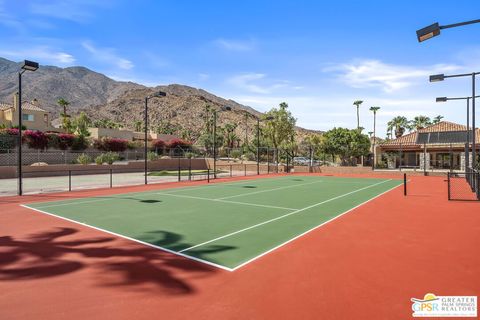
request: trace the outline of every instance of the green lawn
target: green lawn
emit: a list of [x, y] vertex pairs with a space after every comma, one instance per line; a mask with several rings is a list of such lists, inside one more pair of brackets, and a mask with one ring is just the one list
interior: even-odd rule
[[217, 183], [206, 185], [91, 198], [29, 204], [28, 207], [46, 213], [79, 222], [174, 252], [184, 256], [230, 270], [235, 269], [290, 240], [401, 184], [401, 180], [300, 176], [285, 176], [244, 181]]

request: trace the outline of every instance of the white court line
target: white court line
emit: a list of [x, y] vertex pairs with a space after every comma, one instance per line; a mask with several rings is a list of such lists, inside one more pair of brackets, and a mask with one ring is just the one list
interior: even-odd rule
[[244, 196], [249, 195], [262, 193], [267, 192], [275, 191], [283, 189], [292, 188], [302, 186], [319, 183], [324, 182], [323, 180], [318, 180], [320, 181], [317, 181], [306, 183], [291, 185], [264, 190], [257, 191], [229, 196], [218, 198], [216, 199], [218, 200], [222, 200], [227, 199]]
[[263, 225], [279, 220], [298, 213], [318, 206], [332, 201], [346, 196], [360, 191], [376, 186], [392, 180], [393, 179], [389, 179], [358, 189], [354, 190], [350, 192], [334, 197], [312, 205], [297, 210], [275, 218], [270, 219], [260, 223], [242, 229], [219, 237], [215, 238], [193, 246], [179, 251], [180, 253], [202, 246], [212, 242], [226, 238], [240, 233]]
[[327, 224], [346, 214], [367, 203], [381, 196], [402, 185], [403, 184], [398, 185], [393, 187], [381, 193], [376, 196], [371, 198], [344, 212], [336, 216], [331, 219], [324, 222], [298, 235], [272, 248], [248, 260], [233, 268], [232, 267], [232, 272], [266, 255], [287, 244], [313, 231], [318, 228]]
[[39, 213], [45, 214], [51, 216], [71, 222], [77, 224], [87, 227], [113, 235], [122, 238], [142, 244], [151, 247], [170, 253], [176, 255], [181, 256], [185, 258], [191, 259], [195, 261], [200, 262], [225, 270], [229, 271], [233, 271], [233, 269], [228, 267], [205, 260], [179, 252], [175, 251], [162, 247], [146, 242], [117, 233], [104, 229], [73, 220], [65, 217], [60, 216], [38, 209], [30, 207], [26, 205], [21, 204], [22, 207], [33, 210]]
[[260, 207], [278, 209], [294, 211], [298, 210], [299, 209], [293, 208], [281, 207], [275, 206], [258, 204], [242, 202], [233, 201], [217, 199], [207, 198], [192, 196], [174, 194], [166, 193], [156, 193], [159, 195], [171, 196], [175, 197], [186, 198], [192, 199], [209, 201], [216, 202], [227, 203], [243, 205]]

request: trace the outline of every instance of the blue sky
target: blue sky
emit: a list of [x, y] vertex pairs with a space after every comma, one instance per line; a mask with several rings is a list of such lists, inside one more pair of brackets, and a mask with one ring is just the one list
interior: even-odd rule
[[326, 130], [335, 126], [356, 127], [354, 100], [364, 100], [361, 110], [360, 121], [366, 132], [372, 130], [373, 119], [369, 106], [380, 106], [378, 125], [380, 137], [385, 134], [385, 123], [396, 115], [411, 117], [421, 114], [432, 117], [440, 113], [446, 120], [465, 123], [465, 105], [463, 101], [439, 104], [434, 102], [436, 96], [463, 96], [471, 94], [469, 79], [450, 79], [441, 83], [428, 83], [428, 75], [438, 73], [458, 73], [480, 71], [480, 45], [475, 41], [480, 34], [480, 24], [441, 31], [441, 36], [420, 44], [416, 41], [415, 30], [435, 22], [447, 24], [479, 18], [480, 2], [471, 0], [443, 1], [367, 1], [250, 1], [199, 1], [53, 0], [45, 1], [23, 0], [0, 0], [0, 56], [17, 61], [29, 59], [48, 65], [67, 66], [82, 65], [118, 80], [129, 80], [148, 85], [179, 83], [205, 89], [213, 93], [265, 111], [283, 101], [288, 102], [300, 125], [308, 128]]

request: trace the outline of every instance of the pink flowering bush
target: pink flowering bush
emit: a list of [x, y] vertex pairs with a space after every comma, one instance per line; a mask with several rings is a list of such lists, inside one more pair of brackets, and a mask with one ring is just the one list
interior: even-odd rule
[[36, 130], [27, 130], [24, 132], [22, 137], [29, 148], [38, 149], [46, 149], [48, 146], [48, 140], [47, 135], [40, 131]]

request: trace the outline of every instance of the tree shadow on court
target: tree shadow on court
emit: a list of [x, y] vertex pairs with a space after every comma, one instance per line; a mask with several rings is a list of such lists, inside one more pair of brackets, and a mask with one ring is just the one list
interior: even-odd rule
[[[79, 230], [74, 228], [57, 228], [53, 230], [31, 235], [27, 238], [17, 239], [11, 236], [0, 236], [0, 281], [31, 280], [62, 276], [83, 270], [96, 272], [95, 279], [97, 284], [104, 286], [114, 286], [144, 289], [160, 290], [169, 294], [186, 294], [195, 293], [195, 289], [185, 278], [193, 273], [198, 276], [208, 276], [220, 271], [216, 268], [163, 251], [112, 237], [78, 238]], [[154, 231], [159, 245], [171, 248], [178, 244], [185, 245], [182, 241], [183, 237], [177, 234], [165, 231]], [[217, 252], [234, 249], [234, 247], [218, 246], [213, 252]], [[65, 240], [69, 236], [76, 236], [71, 240]], [[197, 257], [201, 258], [202, 254], [195, 253]]]

